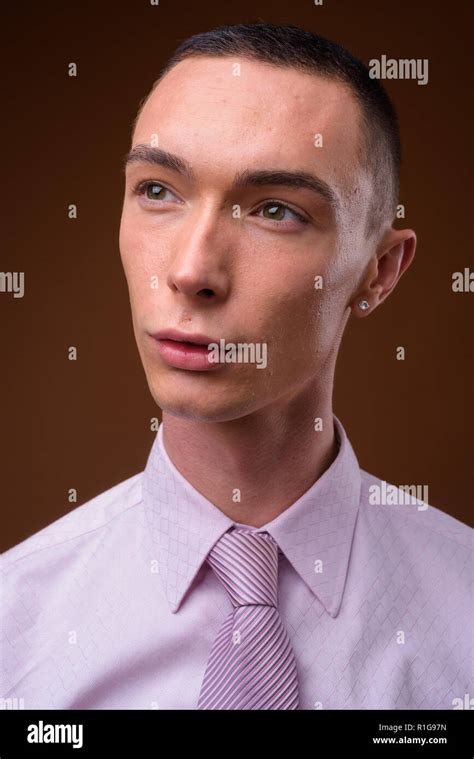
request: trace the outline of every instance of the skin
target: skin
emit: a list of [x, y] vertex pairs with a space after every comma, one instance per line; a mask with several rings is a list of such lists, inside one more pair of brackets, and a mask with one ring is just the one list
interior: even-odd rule
[[[183, 60], [165, 76], [147, 100], [135, 127], [131, 145], [148, 144], [158, 134], [159, 147], [186, 159], [196, 176], [192, 181], [167, 168], [134, 162], [128, 166], [120, 231], [120, 250], [130, 294], [134, 332], [152, 396], [163, 412], [165, 449], [173, 463], [194, 487], [235, 522], [262, 527], [295, 502], [327, 468], [337, 454], [332, 420], [332, 398], [335, 362], [347, 319], [366, 317], [385, 300], [413, 259], [417, 237], [411, 229], [395, 230], [389, 220], [370, 240], [364, 235], [373, 182], [359, 160], [362, 141], [359, 106], [349, 88], [332, 80], [251, 60], [205, 57]], [[255, 364], [224, 364], [210, 373], [171, 368], [162, 360], [150, 335], [165, 327], [202, 333], [231, 342], [267, 342], [267, 368], [258, 370]], [[341, 205], [336, 209], [308, 189], [278, 186], [232, 188], [234, 174], [245, 169], [281, 169], [310, 171], [332, 187]], [[134, 193], [133, 188], [145, 179], [160, 184], [159, 197]], [[314, 418], [323, 418], [323, 431], [314, 431]], [[356, 306], [364, 298], [371, 306], [365, 313]], [[323, 289], [313, 287], [316, 275], [323, 275]], [[323, 135], [323, 148], [313, 145], [316, 133]], [[241, 503], [232, 501], [234, 488], [241, 489]], [[301, 224], [291, 209], [303, 214], [309, 223]], [[158, 276], [158, 289], [149, 286], [152, 276]], [[234, 205], [240, 205], [240, 219], [232, 215]], [[234, 63], [240, 63], [240, 76], [233, 76]], [[291, 206], [274, 208], [274, 201]]]

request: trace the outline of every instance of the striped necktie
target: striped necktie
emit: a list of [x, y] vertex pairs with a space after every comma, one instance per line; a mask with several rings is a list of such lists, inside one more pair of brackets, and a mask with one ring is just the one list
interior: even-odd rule
[[233, 609], [224, 621], [210, 652], [198, 702], [198, 709], [256, 709], [294, 710], [299, 708], [296, 662], [289, 636], [283, 625], [277, 606], [278, 545], [268, 533], [235, 528], [230, 532], [225, 533], [208, 555], [207, 561], [229, 594]]

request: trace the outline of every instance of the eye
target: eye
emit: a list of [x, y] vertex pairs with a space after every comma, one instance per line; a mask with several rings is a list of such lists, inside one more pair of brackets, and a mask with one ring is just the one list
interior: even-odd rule
[[291, 218], [285, 217], [285, 213], [289, 212], [293, 217], [293, 219], [297, 219], [299, 222], [307, 224], [308, 222], [306, 218], [288, 205], [278, 201], [271, 200], [261, 206], [259, 210], [264, 212], [264, 218], [280, 222], [287, 221], [291, 221]]
[[138, 184], [133, 190], [135, 194], [142, 196], [147, 200], [154, 202], [155, 201], [161, 201], [170, 200], [166, 197], [166, 193], [170, 193], [171, 196], [176, 197], [167, 187], [156, 181], [151, 180], [147, 180]]

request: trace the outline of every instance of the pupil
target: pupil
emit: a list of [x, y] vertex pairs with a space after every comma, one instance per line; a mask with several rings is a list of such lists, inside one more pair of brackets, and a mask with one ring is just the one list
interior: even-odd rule
[[281, 216], [282, 206], [281, 206], [277, 204], [266, 208], [268, 211], [272, 218], [280, 218]]
[[149, 190], [152, 194], [155, 197], [159, 195], [162, 189], [160, 185], [155, 185], [157, 184], [149, 186]]

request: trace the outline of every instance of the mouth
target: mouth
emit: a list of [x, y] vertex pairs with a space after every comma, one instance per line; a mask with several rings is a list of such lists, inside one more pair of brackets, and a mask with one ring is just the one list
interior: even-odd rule
[[218, 339], [199, 333], [193, 333], [195, 334], [181, 332], [173, 329], [161, 330], [152, 336], [157, 340], [167, 340], [187, 345], [203, 345], [207, 347], [210, 343], [218, 342]]
[[163, 330], [151, 336], [157, 347], [160, 356], [167, 365], [176, 368], [191, 371], [210, 371], [223, 367], [219, 364], [209, 362], [209, 354], [208, 345], [217, 341], [216, 339], [200, 334], [192, 334], [181, 333], [175, 330]]

